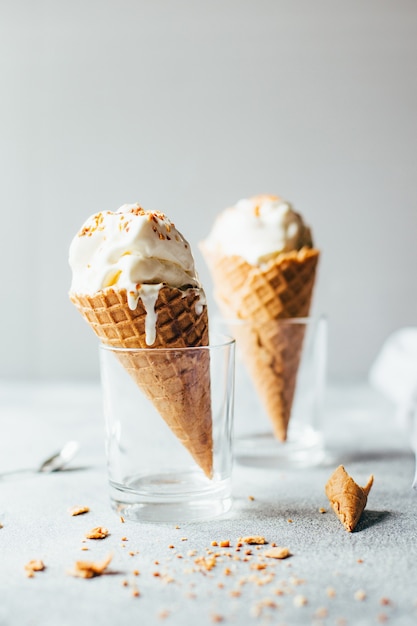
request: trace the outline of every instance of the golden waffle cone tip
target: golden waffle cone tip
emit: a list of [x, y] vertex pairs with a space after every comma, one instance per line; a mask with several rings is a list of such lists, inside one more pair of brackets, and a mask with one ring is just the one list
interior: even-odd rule
[[139, 353], [115, 353], [122, 364], [149, 399], [175, 435], [187, 449], [206, 475], [211, 478], [213, 470], [212, 422], [210, 388], [210, 362], [208, 350], [196, 350], [194, 354], [189, 352], [158, 350], [153, 348], [170, 348], [203, 347], [208, 345], [208, 329], [207, 308], [199, 304], [199, 291], [194, 289], [184, 290], [163, 286], [159, 291], [155, 305], [156, 321], [156, 332], [155, 341], [151, 347], [146, 342], [146, 310], [140, 298], [135, 311], [129, 308], [126, 291], [107, 288], [93, 295], [70, 294], [70, 299], [103, 343], [114, 348], [152, 348]]
[[334, 472], [328, 481], [325, 487], [326, 494], [334, 511], [348, 532], [352, 532], [355, 528], [367, 504], [367, 498], [373, 483], [374, 477], [371, 475], [366, 485], [362, 487], [357, 484], [346, 471], [341, 464]]

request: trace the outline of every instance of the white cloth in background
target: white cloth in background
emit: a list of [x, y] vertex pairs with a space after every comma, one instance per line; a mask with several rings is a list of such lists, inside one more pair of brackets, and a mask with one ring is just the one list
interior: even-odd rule
[[[371, 385], [395, 403], [397, 410], [396, 415], [399, 423], [410, 432], [411, 446], [417, 458], [417, 328], [410, 327], [401, 329], [395, 332], [386, 340], [370, 370], [369, 377]], [[417, 489], [417, 469], [413, 487]]]

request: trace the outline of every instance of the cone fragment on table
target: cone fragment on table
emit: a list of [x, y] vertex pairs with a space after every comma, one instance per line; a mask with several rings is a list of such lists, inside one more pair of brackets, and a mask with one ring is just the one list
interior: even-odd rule
[[334, 472], [328, 481], [325, 487], [326, 494], [334, 511], [348, 532], [352, 532], [355, 528], [367, 504], [367, 498], [373, 483], [374, 478], [372, 474], [364, 488], [360, 486], [351, 478], [341, 464]]
[[216, 299], [225, 318], [237, 318], [250, 324], [235, 325], [237, 345], [260, 398], [271, 421], [276, 439], [286, 441], [305, 331], [305, 325], [286, 322], [286, 318], [302, 318], [308, 316], [315, 282], [319, 251], [313, 248], [304, 247], [300, 250], [279, 254], [262, 265], [252, 265], [239, 256], [216, 256], [203, 249], [214, 282]]
[[[142, 391], [150, 400], [172, 431], [190, 453], [207, 477], [211, 478], [213, 470], [213, 452], [210, 383], [210, 360], [208, 350], [197, 350], [208, 345], [208, 329], [207, 308], [200, 305], [198, 290], [192, 289], [183, 290], [163, 285], [159, 291], [155, 306], [156, 320], [156, 340], [150, 347], [146, 341], [146, 310], [140, 297], [135, 310], [129, 308], [126, 290], [117, 291], [111, 288], [107, 288], [93, 295], [70, 294], [71, 300], [103, 343], [114, 348], [153, 348], [140, 353], [114, 353]], [[169, 352], [157, 348], [180, 348], [195, 347], [195, 352], [185, 354], [181, 350]]]

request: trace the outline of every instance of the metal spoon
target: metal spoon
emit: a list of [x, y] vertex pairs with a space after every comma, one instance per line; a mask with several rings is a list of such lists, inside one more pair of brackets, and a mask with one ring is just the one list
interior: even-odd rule
[[73, 459], [79, 449], [79, 443], [76, 441], [68, 441], [63, 447], [60, 451], [54, 454], [45, 460], [42, 463], [37, 470], [39, 472], [52, 472], [59, 471]]
[[14, 474], [30, 472], [31, 473], [48, 473], [60, 471], [74, 458], [79, 449], [79, 443], [76, 441], [68, 441], [60, 450], [46, 459], [36, 468], [31, 468], [12, 470], [6, 472], [0, 473], [0, 477], [7, 476]]

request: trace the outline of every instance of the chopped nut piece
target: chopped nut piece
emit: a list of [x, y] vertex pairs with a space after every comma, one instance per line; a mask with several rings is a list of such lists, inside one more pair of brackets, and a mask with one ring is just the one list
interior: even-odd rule
[[251, 569], [256, 570], [263, 570], [267, 568], [267, 564], [263, 563], [252, 563], [250, 567]]
[[75, 563], [74, 570], [70, 571], [69, 574], [76, 577], [86, 578], [87, 579], [104, 574], [106, 570], [112, 559], [112, 555], [109, 555], [104, 561], [100, 562], [78, 561]]
[[291, 554], [290, 550], [288, 548], [284, 547], [275, 547], [269, 549], [262, 554], [267, 557], [277, 559], [283, 559], [287, 558], [292, 555]]
[[354, 595], [354, 599], [358, 601], [362, 601], [366, 599], [366, 593], [362, 590], [357, 590]]
[[220, 547], [230, 547], [230, 541], [228, 540], [222, 540], [224, 541], [220, 541], [219, 544]]
[[120, 516], [120, 521], [121, 523], [125, 523], [125, 520], [123, 516]]
[[70, 515], [72, 516], [76, 516], [84, 514], [89, 512], [90, 510], [88, 506], [79, 506], [75, 507], [72, 507], [69, 511]]
[[39, 571], [43, 571], [46, 567], [42, 560], [36, 560], [34, 559], [25, 564], [24, 568], [26, 572], [26, 575], [31, 578], [34, 577], [34, 573]]
[[209, 571], [216, 566], [216, 559], [213, 555], [212, 557], [206, 557], [208, 558], [200, 557], [196, 558], [194, 562], [198, 565], [203, 569]]
[[96, 527], [86, 533], [85, 536], [88, 539], [102, 539], [106, 538], [109, 534], [109, 532], [107, 528], [103, 527]]
[[268, 543], [267, 542], [263, 536], [248, 536], [240, 539], [240, 541], [242, 541], [247, 544], [254, 545], [262, 545], [266, 543]]

